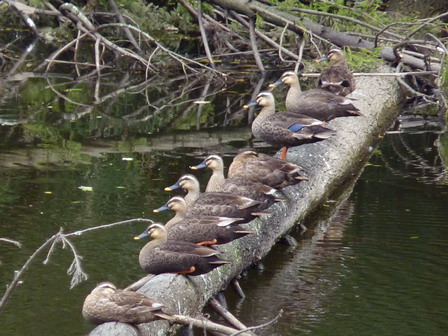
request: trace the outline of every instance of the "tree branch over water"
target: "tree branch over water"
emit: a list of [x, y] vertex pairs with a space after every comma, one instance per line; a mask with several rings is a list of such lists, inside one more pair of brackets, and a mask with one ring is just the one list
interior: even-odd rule
[[[78, 253], [74, 245], [67, 237], [78, 236], [91, 231], [113, 227], [115, 226], [137, 222], [146, 222], [153, 223], [152, 220], [144, 218], [136, 218], [138, 219], [133, 219], [116, 222], [110, 224], [106, 224], [81, 230], [66, 234], [63, 233], [62, 228], [39, 247], [27, 260], [20, 270], [15, 272], [11, 283], [7, 287], [6, 291], [0, 301], [0, 312], [3, 310], [12, 293], [22, 282], [22, 280], [26, 272], [40, 254], [49, 247], [46, 259], [42, 262], [45, 264], [49, 263], [50, 257], [58, 243], [62, 243], [62, 248], [68, 246], [71, 250], [74, 258], [72, 263], [67, 272], [68, 274], [72, 276], [71, 285], [71, 289], [80, 282], [88, 279], [87, 274], [82, 269], [81, 262], [82, 258]], [[0, 241], [6, 241], [16, 244], [20, 244], [12, 239], [0, 238]]]

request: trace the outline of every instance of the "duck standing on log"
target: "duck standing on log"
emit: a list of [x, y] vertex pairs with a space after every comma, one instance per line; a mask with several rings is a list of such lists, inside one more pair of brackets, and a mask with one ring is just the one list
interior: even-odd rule
[[217, 155], [209, 155], [203, 162], [198, 165], [189, 167], [194, 170], [206, 168], [210, 168], [212, 171], [212, 175], [209, 180], [206, 188], [206, 192], [227, 192], [247, 197], [262, 202], [258, 207], [259, 211], [266, 209], [276, 202], [283, 201], [282, 199], [276, 198], [274, 194], [277, 190], [262, 183], [242, 178], [235, 177], [226, 179], [224, 173], [224, 164], [222, 158]]
[[270, 85], [270, 87], [275, 87], [282, 84], [286, 84], [290, 86], [286, 98], [286, 107], [288, 112], [297, 113], [311, 117], [325, 122], [325, 123], [335, 118], [341, 117], [362, 116], [359, 110], [355, 107], [350, 99], [343, 97], [322, 89], [313, 89], [302, 91], [299, 82], [298, 75], [292, 71], [286, 71], [278, 81]]
[[188, 242], [181, 241], [167, 240], [167, 229], [161, 223], [156, 223], [149, 226], [143, 233], [133, 238], [137, 240], [149, 236], [154, 239], [142, 248], [139, 255], [139, 262], [142, 269], [150, 274], [174, 273], [194, 276], [204, 274], [209, 272], [216, 268], [230, 263], [229, 261], [223, 260], [218, 257], [219, 251], [209, 247], [203, 246]]
[[192, 225], [201, 224], [211, 225], [226, 226], [237, 222], [241, 223], [243, 220], [243, 218], [234, 218], [214, 216], [197, 215], [193, 216], [187, 216], [188, 206], [184, 198], [180, 196], [174, 196], [169, 199], [165, 204], [157, 209], [153, 210], [153, 212], [157, 213], [168, 210], [171, 210], [175, 212], [175, 216], [166, 223], [165, 226], [168, 229], [181, 221]]
[[[237, 222], [241, 222], [242, 218], [231, 218], [211, 216], [199, 216], [187, 216], [181, 220], [176, 222], [169, 221], [165, 225], [168, 240], [177, 240], [189, 242], [201, 245], [225, 244], [237, 239], [241, 238], [249, 234], [255, 233], [255, 231], [247, 230], [233, 223]], [[176, 211], [176, 217], [178, 212], [186, 213], [189, 209], [186, 203], [179, 195], [170, 199], [165, 206], [160, 207], [157, 211], [172, 210]]]
[[273, 145], [281, 145], [283, 149], [279, 159], [286, 159], [288, 148], [305, 144], [313, 143], [325, 140], [334, 135], [335, 131], [322, 126], [322, 121], [313, 118], [305, 115], [291, 112], [276, 113], [275, 108], [275, 100], [272, 92], [262, 92], [256, 96], [256, 102], [249, 103], [246, 107], [257, 105], [262, 106], [262, 109], [252, 124], [252, 132], [255, 137]]
[[133, 324], [137, 324], [149, 322], [163, 318], [160, 314], [163, 314], [164, 305], [153, 300], [142, 294], [133, 291], [119, 290], [112, 282], [102, 282], [96, 286], [86, 298], [83, 305], [82, 312], [84, 318], [90, 322], [98, 325], [107, 322], [119, 322]]
[[274, 188], [279, 189], [283, 188], [289, 185], [294, 185], [308, 180], [303, 174], [303, 168], [299, 166], [284, 160], [278, 159], [269, 155], [250, 150], [242, 152], [235, 156], [229, 168], [228, 173], [229, 178], [236, 178], [259, 182]]
[[222, 192], [206, 192], [201, 194], [199, 182], [193, 175], [185, 174], [178, 179], [177, 183], [165, 189], [166, 190], [172, 190], [180, 188], [187, 190], [188, 192], [185, 198], [189, 209], [186, 216], [206, 215], [211, 216], [238, 218], [242, 218], [246, 221], [252, 220], [254, 218], [261, 215], [266, 215], [270, 213], [260, 211], [258, 206], [263, 203], [250, 198], [230, 193]]
[[332, 65], [322, 71], [319, 77], [317, 87], [341, 96], [346, 96], [355, 90], [355, 82], [353, 74], [347, 64], [345, 55], [343, 51], [339, 49], [333, 48], [318, 61], [330, 61], [334, 62]]

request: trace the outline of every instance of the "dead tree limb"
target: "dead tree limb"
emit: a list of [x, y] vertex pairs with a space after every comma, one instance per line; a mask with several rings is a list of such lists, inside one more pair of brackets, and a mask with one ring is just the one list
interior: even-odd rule
[[[130, 30], [126, 27], [124, 29], [126, 36], [130, 42], [138, 52], [142, 56], [143, 52]], [[123, 24], [127, 24], [117, 5], [115, 1], [116, 0], [109, 0], [109, 3], [116, 15], [119, 22]]]

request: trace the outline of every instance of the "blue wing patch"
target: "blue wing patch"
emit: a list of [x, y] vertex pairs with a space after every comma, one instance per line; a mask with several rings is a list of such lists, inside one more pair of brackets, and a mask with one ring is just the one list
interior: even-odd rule
[[291, 125], [288, 129], [293, 132], [298, 132], [305, 127], [305, 125], [299, 124], [296, 123], [296, 124]]

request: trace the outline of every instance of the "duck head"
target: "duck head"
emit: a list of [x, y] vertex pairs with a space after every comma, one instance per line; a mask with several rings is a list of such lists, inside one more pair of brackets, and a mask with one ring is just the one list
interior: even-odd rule
[[220, 156], [216, 155], [209, 155], [203, 162], [198, 165], [194, 166], [191, 166], [190, 169], [195, 170], [206, 168], [208, 168], [214, 171], [216, 170], [220, 171], [224, 169], [224, 165], [223, 160]]
[[139, 235], [134, 237], [135, 240], [139, 240], [148, 236], [154, 239], [162, 239], [160, 240], [166, 239], [167, 235], [167, 232], [165, 227], [160, 223], [154, 223], [149, 226], [143, 233]]
[[297, 84], [299, 81], [298, 76], [295, 72], [291, 71], [286, 71], [288, 72], [284, 72], [279, 80], [274, 83], [270, 84], [269, 83], [269, 87], [274, 88], [282, 84], [286, 84], [292, 86], [290, 85]]
[[184, 174], [186, 175], [181, 176], [177, 182], [173, 185], [165, 188], [165, 191], [170, 191], [175, 190], [181, 188], [188, 191], [195, 191], [200, 189], [199, 182], [195, 176], [188, 174]]
[[165, 203], [166, 204], [156, 209], [154, 209], [153, 212], [156, 213], [168, 210], [171, 210], [177, 212], [186, 212], [188, 208], [188, 206], [184, 198], [180, 196], [176, 196], [171, 198]]

